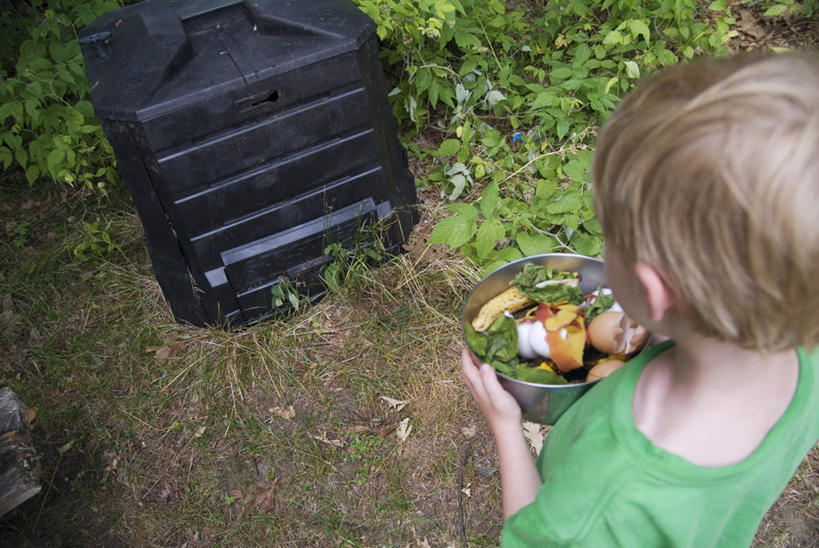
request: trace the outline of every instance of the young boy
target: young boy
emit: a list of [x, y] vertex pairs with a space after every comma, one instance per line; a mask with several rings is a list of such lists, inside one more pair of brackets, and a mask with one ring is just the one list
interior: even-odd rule
[[562, 417], [549, 433], [536, 463], [532, 462], [520, 425], [521, 411], [487, 364], [479, 367], [464, 352], [462, 373], [495, 437], [501, 472], [505, 521], [502, 537], [503, 546], [748, 546], [761, 520], [819, 436], [819, 291], [816, 287], [819, 260], [819, 60], [806, 54], [712, 59], [668, 68], [641, 84], [619, 106], [600, 133], [592, 173], [595, 207], [606, 238], [606, 280], [628, 315], [654, 333], [671, 338], [647, 350], [593, 388]]

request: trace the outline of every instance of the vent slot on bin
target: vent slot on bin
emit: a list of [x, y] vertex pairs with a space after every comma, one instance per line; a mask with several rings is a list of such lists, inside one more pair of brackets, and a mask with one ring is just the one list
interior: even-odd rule
[[[211, 186], [198, 192], [182, 196], [174, 201], [174, 207], [179, 218], [179, 226], [186, 235], [195, 235], [227, 224], [274, 204], [280, 203], [325, 185], [333, 186], [333, 181], [346, 176], [358, 179], [358, 171], [367, 169], [378, 161], [376, 141], [372, 129], [343, 138], [335, 139], [276, 161], [219, 181]], [[376, 192], [380, 182], [368, 186], [369, 193]], [[226, 210], [224, 203], [236, 204], [232, 209]], [[350, 200], [342, 205], [347, 205], [355, 200]], [[315, 212], [324, 212], [323, 208]]]
[[209, 232], [194, 237], [190, 241], [198, 263], [206, 270], [223, 266], [222, 251], [235, 247], [237, 242], [255, 241], [269, 234], [279, 233], [290, 227], [304, 223], [314, 218], [317, 212], [324, 212], [339, 210], [348, 205], [358, 203], [373, 195], [373, 190], [384, 184], [383, 171], [380, 166], [361, 173], [353, 177], [345, 177], [308, 192], [292, 200], [276, 204]]
[[222, 252], [221, 256], [224, 267], [207, 272], [206, 276], [212, 285], [227, 282], [241, 295], [258, 286], [268, 284], [280, 276], [288, 272], [297, 272], [300, 265], [308, 263], [316, 258], [315, 249], [321, 249], [328, 244], [336, 242], [346, 247], [354, 244], [357, 230], [366, 222], [375, 222], [378, 217], [378, 209], [370, 197], [355, 204], [291, 228]]

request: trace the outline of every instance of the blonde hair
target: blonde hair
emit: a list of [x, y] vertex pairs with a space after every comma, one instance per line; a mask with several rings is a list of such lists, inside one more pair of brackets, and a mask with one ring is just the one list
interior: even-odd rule
[[595, 209], [607, 239], [614, 244], [628, 265], [644, 262], [655, 267], [686, 303], [696, 331], [750, 349], [775, 352], [802, 345], [812, 347], [819, 342], [819, 214], [819, 61], [814, 54], [743, 56], [706, 60], [673, 66], [642, 82], [618, 107], [600, 133], [592, 170]]

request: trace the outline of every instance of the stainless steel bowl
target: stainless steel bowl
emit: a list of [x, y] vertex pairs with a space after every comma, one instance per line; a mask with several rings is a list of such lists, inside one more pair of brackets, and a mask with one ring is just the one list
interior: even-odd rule
[[[470, 323], [487, 301], [509, 288], [509, 284], [528, 262], [549, 268], [578, 273], [580, 277], [579, 289], [585, 294], [591, 293], [601, 285], [606, 287], [603, 261], [586, 256], [570, 254], [543, 254], [523, 258], [509, 263], [498, 268], [486, 276], [470, 293], [465, 302], [462, 317], [463, 324]], [[524, 419], [545, 424], [554, 424], [563, 413], [598, 381], [564, 385], [546, 385], [523, 381], [497, 373], [501, 384], [516, 400], [521, 407]], [[480, 361], [467, 343], [467, 347], [476, 363]], [[462, 334], [466, 342], [465, 334], [462, 326]]]

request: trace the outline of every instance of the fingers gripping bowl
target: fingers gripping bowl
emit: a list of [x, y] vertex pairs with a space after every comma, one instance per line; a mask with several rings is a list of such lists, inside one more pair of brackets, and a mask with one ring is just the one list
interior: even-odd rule
[[[518, 342], [518, 355], [511, 359], [512, 363], [524, 362], [514, 371], [493, 361], [500, 383], [517, 401], [526, 420], [548, 424], [552, 424], [576, 401], [608, 372], [617, 367], [614, 361], [625, 359], [595, 340], [595, 347], [603, 346], [605, 350], [601, 352], [588, 344], [587, 340], [600, 339], [599, 333], [608, 330], [612, 315], [620, 319], [621, 313], [596, 311], [595, 321], [586, 328], [585, 315], [593, 315], [585, 302], [579, 306], [545, 304], [529, 299], [527, 305], [515, 304], [511, 310], [520, 309], [515, 315], [518, 336], [512, 335]], [[510, 290], [513, 281], [522, 279], [533, 268], [525, 265], [530, 264], [560, 273], [574, 273], [573, 279], [563, 281], [568, 285], [575, 285], [581, 294], [591, 300], [593, 295], [607, 291], [602, 260], [580, 255], [566, 254], [544, 254], [526, 257], [499, 267], [484, 278], [471, 292], [466, 299], [462, 316], [463, 336], [472, 358], [479, 364], [487, 354], [486, 347], [476, 348], [481, 341], [476, 332], [498, 331], [498, 324], [513, 322], [494, 314], [497, 320], [490, 328], [492, 317], [486, 320], [487, 312], [504, 292], [511, 293], [520, 300], [520, 294]], [[629, 355], [639, 350], [649, 336], [643, 328], [639, 332], [626, 351]], [[543, 351], [543, 337], [533, 333], [539, 330], [552, 345], [551, 356], [538, 366], [542, 356], [548, 356], [548, 342]], [[548, 333], [539, 324], [546, 326], [563, 325], [558, 320], [566, 324]], [[544, 280], [535, 286], [540, 287], [558, 283]], [[508, 307], [502, 314], [508, 319], [511, 315]], [[525, 372], [524, 379], [516, 378], [521, 370]], [[597, 362], [601, 365], [589, 371]], [[534, 336], [529, 337], [530, 326]]]

